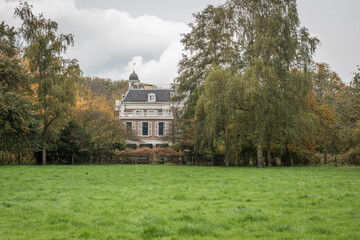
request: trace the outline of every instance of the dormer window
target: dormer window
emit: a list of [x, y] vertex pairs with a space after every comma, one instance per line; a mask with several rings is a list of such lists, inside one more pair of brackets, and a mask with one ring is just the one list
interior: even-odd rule
[[149, 95], [148, 93], [148, 102], [156, 102], [156, 95], [154, 93], [150, 93]]

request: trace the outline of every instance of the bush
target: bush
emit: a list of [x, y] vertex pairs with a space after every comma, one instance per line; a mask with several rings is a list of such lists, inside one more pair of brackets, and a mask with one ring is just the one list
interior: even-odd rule
[[122, 159], [120, 163], [128, 163], [133, 164], [140, 163], [144, 163], [148, 164], [149, 163], [153, 164], [168, 163], [172, 163], [181, 164], [181, 159], [179, 160], [180, 156], [182, 156], [182, 153], [174, 150], [171, 148], [156, 148], [152, 149], [145, 147], [141, 148], [135, 149], [125, 149], [124, 151], [120, 151], [116, 152], [117, 156]]

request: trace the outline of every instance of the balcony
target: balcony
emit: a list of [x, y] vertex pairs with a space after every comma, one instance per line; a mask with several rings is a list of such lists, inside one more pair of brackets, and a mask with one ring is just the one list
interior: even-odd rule
[[173, 117], [174, 117], [172, 112], [164, 113], [160, 112], [156, 113], [151, 112], [149, 113], [139, 113], [135, 114], [132, 112], [121, 112], [119, 113], [120, 119], [173, 119]]

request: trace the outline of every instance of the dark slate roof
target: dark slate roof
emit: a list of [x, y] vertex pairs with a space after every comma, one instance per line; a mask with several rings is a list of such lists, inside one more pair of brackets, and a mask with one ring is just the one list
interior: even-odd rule
[[129, 80], [139, 80], [138, 76], [134, 71], [133, 73], [131, 73], [130, 77], [129, 75]]
[[168, 89], [133, 89], [129, 91], [123, 100], [123, 102], [147, 102], [148, 100], [148, 94], [152, 93], [156, 94], [156, 102], [166, 102], [170, 101], [171, 95], [172, 90]]

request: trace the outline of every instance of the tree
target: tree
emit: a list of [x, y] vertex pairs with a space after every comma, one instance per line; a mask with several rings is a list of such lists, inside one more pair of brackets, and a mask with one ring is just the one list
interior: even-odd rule
[[17, 34], [13, 27], [12, 29], [3, 22], [0, 25], [0, 150], [3, 151], [12, 152], [18, 155], [18, 159], [20, 164], [20, 154], [29, 151], [36, 149], [36, 134], [38, 123], [33, 113], [33, 107], [30, 98], [32, 94], [30, 87], [30, 79], [19, 59], [18, 50], [15, 46], [16, 38]]
[[231, 107], [242, 125], [246, 125], [246, 131], [238, 134], [250, 136], [257, 149], [257, 163], [259, 167], [263, 166], [263, 147], [264, 143], [269, 148], [271, 142], [276, 140], [283, 141], [284, 145], [292, 144], [292, 132], [288, 130], [295, 126], [296, 119], [304, 110], [311, 85], [309, 66], [311, 62], [311, 56], [315, 50], [318, 40], [310, 36], [306, 28], [300, 27], [295, 0], [283, 1], [273, 0], [269, 1], [247, 0], [230, 0], [216, 8], [209, 6], [202, 12], [195, 15], [195, 24], [190, 25], [192, 31], [184, 36], [185, 54], [179, 64], [179, 77], [177, 81], [178, 96], [184, 95], [187, 100], [184, 118], [192, 118], [196, 113], [193, 106], [193, 99], [199, 98], [199, 86], [203, 85], [204, 75], [210, 63], [214, 63], [225, 69], [228, 69], [233, 77], [228, 85], [230, 99], [228, 107]]
[[[68, 164], [70, 164], [68, 163], [74, 164], [75, 160], [75, 156], [79, 156], [81, 152], [85, 149], [89, 139], [88, 134], [86, 134], [74, 120], [70, 120], [67, 126], [66, 126], [60, 131], [59, 136], [59, 141], [57, 150], [58, 154], [59, 155], [61, 160]], [[71, 158], [71, 163], [70, 161]]]
[[[80, 140], [82, 147], [81, 151], [85, 151], [89, 153], [91, 159], [91, 163], [95, 162], [94, 156], [100, 156], [101, 162], [103, 163], [106, 156], [111, 156], [117, 148], [122, 148], [126, 145], [124, 143], [126, 138], [132, 138], [126, 134], [126, 130], [120, 120], [114, 115], [113, 102], [112, 97], [108, 98], [105, 94], [101, 94], [97, 91], [92, 92], [91, 90], [86, 89], [82, 89], [84, 93], [78, 94], [76, 104], [74, 111], [71, 115], [71, 119], [76, 123], [80, 133], [86, 139]], [[88, 80], [88, 85], [93, 85], [92, 80]], [[95, 85], [97, 85], [99, 79], [95, 79]]]
[[[225, 143], [225, 133], [227, 122], [227, 118], [228, 114], [226, 100], [228, 92], [228, 81], [229, 75], [227, 71], [217, 66], [214, 66], [207, 75], [203, 84], [199, 89], [199, 98], [195, 109], [196, 113], [195, 117], [196, 121], [195, 147], [198, 151], [209, 150], [211, 155], [212, 165], [214, 165], [214, 155], [222, 151], [220, 150]], [[227, 160], [226, 163], [228, 165]]]
[[37, 86], [36, 91], [36, 103], [37, 113], [41, 121], [42, 164], [46, 164], [46, 152], [48, 135], [51, 130], [55, 131], [58, 129], [51, 129], [52, 125], [55, 128], [55, 122], [60, 123], [68, 111], [70, 106], [74, 103], [76, 90], [76, 83], [80, 78], [81, 72], [76, 60], [71, 60], [65, 59], [61, 56], [73, 42], [73, 35], [57, 34], [58, 24], [54, 21], [45, 18], [42, 14], [35, 16], [32, 12], [32, 7], [25, 2], [15, 9], [15, 16], [19, 18], [23, 21], [20, 31], [22, 37], [27, 44], [24, 49], [24, 57], [29, 64], [29, 69]]
[[342, 103], [343, 111], [339, 114], [344, 125], [346, 125], [345, 132], [346, 136], [350, 136], [349, 143], [348, 147], [360, 147], [360, 69], [359, 65], [356, 74], [355, 72], [353, 78], [343, 97], [344, 101]]
[[339, 137], [345, 126], [340, 119], [344, 108], [343, 103], [346, 98], [344, 95], [346, 91], [346, 87], [336, 72], [332, 71], [329, 65], [324, 63], [314, 63], [313, 82], [313, 88], [315, 99], [315, 107], [312, 109], [317, 117], [317, 121], [315, 125], [316, 129], [315, 139], [316, 141], [316, 149], [320, 152], [324, 154], [324, 163], [327, 164], [327, 157], [328, 153], [336, 154], [342, 145], [345, 145], [345, 136]]

